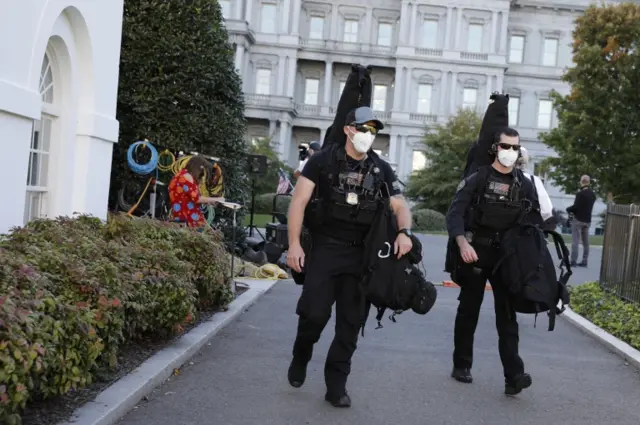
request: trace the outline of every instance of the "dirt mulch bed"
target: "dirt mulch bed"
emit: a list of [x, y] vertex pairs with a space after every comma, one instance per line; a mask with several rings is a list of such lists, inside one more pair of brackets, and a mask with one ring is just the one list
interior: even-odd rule
[[[27, 407], [22, 417], [22, 425], [56, 425], [69, 419], [75, 411], [87, 402], [94, 400], [99, 394], [113, 383], [131, 372], [154, 354], [171, 344], [196, 326], [210, 319], [217, 311], [203, 312], [198, 320], [185, 328], [184, 332], [169, 340], [163, 341], [149, 341], [133, 342], [122, 346], [118, 361], [118, 365], [115, 370], [108, 372], [105, 376], [96, 377], [96, 382], [85, 388], [75, 390], [63, 396], [54, 397], [46, 400], [28, 403]], [[236, 297], [248, 290], [246, 286], [238, 285]]]

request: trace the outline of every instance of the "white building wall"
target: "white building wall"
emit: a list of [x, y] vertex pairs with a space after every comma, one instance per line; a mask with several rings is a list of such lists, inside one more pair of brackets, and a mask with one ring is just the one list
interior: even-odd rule
[[[6, 159], [0, 170], [0, 180], [12, 182], [13, 188], [12, 194], [0, 212], [0, 233], [24, 223], [25, 205], [32, 133], [35, 121], [41, 119], [43, 111], [51, 116], [50, 143], [48, 169], [41, 172], [46, 178], [44, 201], [38, 215], [49, 217], [86, 213], [106, 219], [112, 148], [118, 137], [118, 123], [115, 118], [116, 110], [123, 7], [123, 0], [92, 2], [77, 0], [23, 0], [0, 2], [0, 144]], [[53, 103], [47, 106], [40, 93], [41, 71], [46, 53], [51, 65]]]

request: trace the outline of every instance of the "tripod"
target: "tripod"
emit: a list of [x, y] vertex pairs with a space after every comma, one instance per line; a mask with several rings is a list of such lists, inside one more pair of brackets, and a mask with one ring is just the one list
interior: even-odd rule
[[253, 237], [253, 230], [255, 229], [258, 234], [262, 239], [264, 242], [265, 238], [262, 234], [261, 234], [259, 230], [254, 224], [254, 215], [255, 195], [255, 191], [256, 177], [252, 175], [252, 193], [251, 198], [250, 219], [250, 223], [248, 227], [250, 237]]

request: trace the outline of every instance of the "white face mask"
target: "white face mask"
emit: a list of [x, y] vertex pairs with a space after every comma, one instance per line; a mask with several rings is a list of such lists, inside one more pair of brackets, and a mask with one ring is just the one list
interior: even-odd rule
[[518, 157], [518, 152], [512, 149], [507, 149], [509, 150], [501, 150], [499, 151], [497, 156], [499, 161], [502, 165], [506, 167], [510, 167], [513, 166], [516, 161]]
[[356, 151], [361, 152], [359, 153], [364, 153], [368, 152], [372, 145], [374, 141], [375, 137], [372, 133], [368, 132], [365, 133], [361, 132], [357, 132], [352, 136], [351, 140]]

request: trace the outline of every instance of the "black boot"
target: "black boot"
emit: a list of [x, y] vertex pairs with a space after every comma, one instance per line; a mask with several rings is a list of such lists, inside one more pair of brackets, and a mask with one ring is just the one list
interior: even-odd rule
[[514, 395], [519, 394], [522, 390], [530, 387], [532, 383], [532, 379], [530, 375], [526, 373], [522, 373], [515, 376], [514, 378], [505, 380], [505, 394], [510, 395]]
[[288, 372], [288, 378], [290, 385], [296, 388], [299, 388], [303, 385], [306, 378], [307, 362], [298, 359], [294, 356], [291, 362]]
[[351, 400], [349, 396], [346, 391], [340, 396], [335, 396], [331, 395], [327, 392], [325, 395], [325, 400], [330, 403], [333, 407], [342, 408], [347, 408], [351, 406]]
[[470, 370], [470, 368], [455, 368], [455, 366], [451, 374], [451, 377], [460, 382], [467, 383], [472, 383], [473, 379]]

